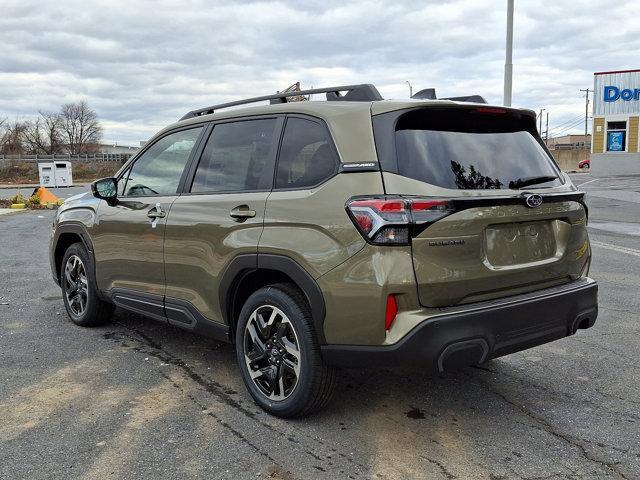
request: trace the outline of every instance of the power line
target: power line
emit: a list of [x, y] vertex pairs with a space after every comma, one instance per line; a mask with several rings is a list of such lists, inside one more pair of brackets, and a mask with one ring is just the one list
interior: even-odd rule
[[583, 120], [584, 119], [580, 118], [572, 124], [567, 126], [563, 128], [561, 128], [553, 132], [553, 135], [558, 136], [562, 133], [566, 132], [575, 128], [582, 124]]
[[566, 123], [561, 126], [558, 126], [551, 129], [552, 132], [558, 132], [573, 128], [577, 125], [582, 123], [583, 122], [583, 118], [579, 118], [575, 119], [570, 122]]
[[579, 115], [563, 122], [551, 128], [550, 130], [555, 130], [574, 122], [578, 120], [583, 120], [583, 116], [581, 115]]
[[566, 126], [560, 129], [556, 130], [556, 133], [561, 132], [567, 131], [575, 128], [583, 122], [583, 119], [579, 119], [572, 124]]

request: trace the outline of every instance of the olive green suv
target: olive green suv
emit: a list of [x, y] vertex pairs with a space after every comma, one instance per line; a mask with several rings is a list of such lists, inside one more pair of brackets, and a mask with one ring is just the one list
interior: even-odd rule
[[[155, 136], [112, 178], [97, 180], [88, 192], [65, 202], [56, 215], [50, 246], [51, 267], [71, 320], [81, 326], [99, 325], [112, 317], [115, 306], [182, 328], [234, 343], [243, 380], [255, 401], [266, 411], [281, 417], [303, 416], [323, 406], [330, 397], [337, 366], [384, 366], [413, 365], [434, 372], [474, 364], [564, 337], [593, 325], [597, 315], [597, 284], [587, 276], [591, 257], [583, 195], [558, 168], [537, 132], [533, 111], [485, 105], [478, 96], [440, 99], [427, 90], [408, 100], [383, 100], [373, 85], [352, 85], [259, 97], [193, 111]], [[326, 94], [326, 101], [287, 101], [290, 96], [315, 95]], [[249, 108], [228, 108], [253, 103]]]

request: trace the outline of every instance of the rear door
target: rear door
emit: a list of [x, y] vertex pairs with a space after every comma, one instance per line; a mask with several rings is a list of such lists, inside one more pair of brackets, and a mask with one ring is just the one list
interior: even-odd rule
[[[178, 195], [177, 191], [187, 165], [204, 127], [199, 126], [170, 133], [162, 137], [149, 146], [119, 178], [118, 199], [113, 205], [103, 201], [99, 205], [96, 222], [92, 232], [98, 284], [100, 290], [110, 292], [117, 301], [126, 303], [128, 307], [136, 308], [152, 316], [164, 317], [162, 303], [165, 287], [163, 249], [166, 217], [171, 205]], [[152, 299], [152, 303], [146, 303], [148, 299]]]
[[222, 322], [218, 293], [221, 277], [226, 267], [235, 256], [248, 253], [256, 255], [259, 238], [262, 232], [265, 204], [273, 183], [274, 165], [283, 118], [276, 116], [217, 122], [212, 129], [200, 159], [193, 164], [183, 194], [173, 203], [168, 218], [164, 245], [166, 276], [166, 312], [171, 323], [184, 324], [195, 323], [196, 318], [218, 322]]
[[522, 111], [476, 106], [460, 106], [444, 108], [424, 108], [373, 117], [386, 193], [443, 200], [441, 218], [421, 224], [417, 213], [411, 252], [422, 305], [438, 307], [497, 298], [565, 283], [580, 276], [588, 259], [588, 243], [586, 231], [586, 212], [581, 202], [581, 194], [568, 184], [536, 134], [534, 117]]

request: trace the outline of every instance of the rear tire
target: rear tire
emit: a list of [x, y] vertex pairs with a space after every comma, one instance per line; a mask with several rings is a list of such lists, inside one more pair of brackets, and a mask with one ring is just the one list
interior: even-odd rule
[[60, 272], [60, 282], [65, 308], [71, 320], [77, 325], [84, 327], [92, 327], [102, 325], [110, 319], [114, 311], [115, 305], [100, 300], [90, 257], [83, 243], [73, 243], [66, 251], [62, 260]]
[[293, 284], [276, 284], [259, 289], [248, 298], [240, 313], [235, 338], [237, 358], [245, 385], [258, 405], [272, 415], [283, 418], [291, 418], [307, 416], [325, 406], [329, 400], [335, 383], [335, 370], [323, 362], [309, 306], [303, 294]]

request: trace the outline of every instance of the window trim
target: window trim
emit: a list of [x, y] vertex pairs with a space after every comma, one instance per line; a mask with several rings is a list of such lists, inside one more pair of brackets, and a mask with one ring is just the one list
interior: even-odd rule
[[175, 193], [171, 194], [135, 195], [119, 195], [118, 199], [143, 198], [153, 198], [167, 196], [178, 196], [183, 186], [185, 178], [185, 174], [187, 173], [192, 162], [195, 154], [200, 148], [202, 143], [202, 139], [207, 127], [206, 123], [202, 123], [192, 124], [175, 128], [165, 132], [161, 135], [154, 138], [145, 145], [139, 152], [126, 162], [113, 177], [119, 182], [126, 173], [127, 177], [124, 187], [125, 192], [128, 181], [128, 177], [135, 163], [153, 146], [164, 138], [172, 134], [197, 128], [201, 129], [200, 134], [195, 143], [191, 151], [184, 168]]
[[273, 186], [264, 189], [250, 190], [205, 191], [199, 192], [191, 192], [192, 185], [199, 165], [202, 160], [203, 153], [211, 135], [216, 125], [256, 120], [275, 119], [276, 123], [274, 134], [274, 139], [276, 140], [272, 146], [271, 158], [269, 160], [269, 164], [266, 168], [271, 168], [274, 173], [275, 171], [276, 160], [283, 131], [285, 116], [284, 114], [261, 114], [263, 115], [242, 116], [210, 121], [207, 126], [207, 130], [202, 140], [198, 154], [192, 161], [185, 177], [185, 181], [179, 194], [183, 196], [202, 195], [215, 195], [228, 194], [249, 193], [270, 192]]
[[[281, 133], [278, 145], [278, 149], [276, 161], [274, 167], [272, 187], [272, 191], [284, 192], [289, 191], [298, 191], [311, 190], [317, 188], [342, 173], [340, 167], [343, 163], [336, 145], [334, 137], [327, 123], [321, 118], [309, 115], [299, 114], [287, 114]], [[276, 179], [281, 152], [282, 144], [287, 123], [290, 118], [298, 118], [314, 122], [324, 128], [329, 137], [329, 145], [335, 155], [336, 161], [334, 174], [324, 179], [318, 183], [313, 185], [300, 187], [280, 188], [276, 187]]]

